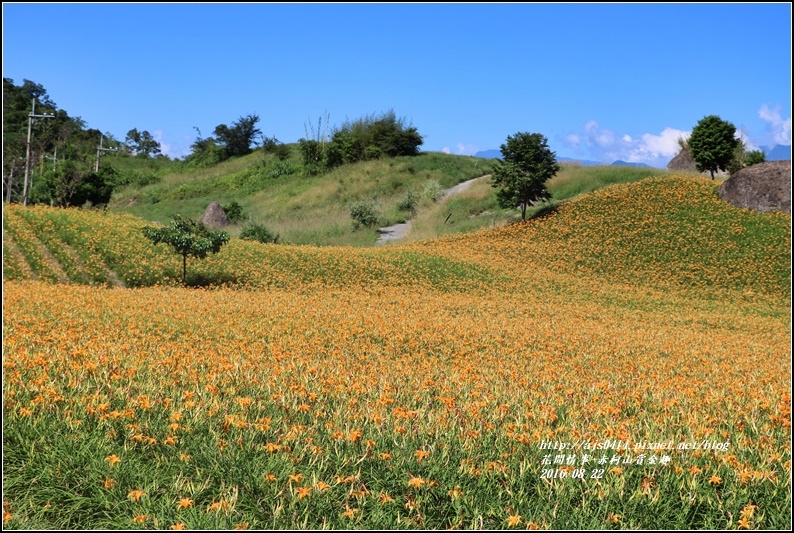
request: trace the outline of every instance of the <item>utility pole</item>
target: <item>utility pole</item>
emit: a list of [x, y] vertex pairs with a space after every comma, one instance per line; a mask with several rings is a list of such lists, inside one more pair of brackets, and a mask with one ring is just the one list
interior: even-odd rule
[[34, 118], [53, 118], [54, 114], [35, 115], [35, 105], [36, 101], [34, 97], [32, 101], [32, 111], [29, 115], [27, 138], [26, 157], [25, 171], [23, 193], [23, 205], [26, 206], [27, 204], [29, 179], [30, 163], [31, 136], [32, 124]]
[[118, 151], [118, 148], [102, 148], [102, 144], [104, 136], [105, 135], [101, 134], [100, 143], [99, 147], [97, 149], [97, 156], [95, 168], [95, 172], [99, 172], [99, 167], [101, 155], [102, 151]]

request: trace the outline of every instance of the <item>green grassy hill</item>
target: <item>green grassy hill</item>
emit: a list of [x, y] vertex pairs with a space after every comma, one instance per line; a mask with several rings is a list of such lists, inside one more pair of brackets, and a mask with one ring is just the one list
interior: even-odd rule
[[[166, 223], [176, 213], [195, 218], [199, 217], [212, 200], [225, 205], [235, 200], [242, 205], [248, 220], [265, 225], [280, 236], [280, 242], [298, 244], [373, 246], [378, 237], [374, 227], [352, 230], [349, 203], [361, 201], [371, 202], [379, 215], [379, 227], [403, 221], [412, 215], [411, 210], [401, 206], [410, 195], [421, 205], [427, 205], [443, 189], [490, 172], [491, 163], [485, 160], [439, 153], [425, 153], [411, 157], [400, 157], [345, 165], [323, 175], [305, 176], [294, 148], [292, 158], [281, 162], [273, 156], [258, 152], [203, 169], [171, 172], [150, 183], [130, 185], [115, 192], [109, 207], [110, 211], [131, 213], [148, 220]], [[233, 236], [240, 232], [242, 224], [229, 229]]]
[[[517, 219], [517, 211], [499, 208], [488, 178], [463, 194], [446, 199], [441, 198], [442, 191], [464, 181], [490, 174], [494, 161], [441, 153], [422, 153], [418, 156], [389, 158], [344, 165], [322, 175], [305, 176], [296, 148], [292, 146], [292, 156], [284, 162], [260, 151], [206, 168], [186, 169], [180, 163], [124, 157], [108, 158], [126, 185], [114, 191], [108, 210], [133, 214], [147, 220], [167, 223], [175, 213], [198, 219], [212, 200], [226, 205], [236, 200], [243, 208], [247, 219], [227, 229], [235, 237], [247, 222], [261, 223], [280, 236], [281, 243], [297, 244], [372, 246], [378, 238], [376, 228], [410, 220], [415, 222], [407, 240], [419, 240], [452, 233], [469, 232], [484, 227], [500, 226]], [[671, 175], [668, 171], [627, 167], [564, 167], [548, 184], [554, 204], [613, 183], [625, 183], [657, 175]], [[355, 202], [366, 202], [374, 208], [378, 218], [376, 227], [353, 229], [349, 206]]]

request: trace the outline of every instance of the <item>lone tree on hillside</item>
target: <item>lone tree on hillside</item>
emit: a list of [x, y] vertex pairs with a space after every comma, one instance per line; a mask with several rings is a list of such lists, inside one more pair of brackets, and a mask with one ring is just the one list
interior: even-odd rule
[[735, 137], [736, 129], [732, 123], [722, 120], [719, 116], [711, 115], [700, 120], [693, 130], [688, 142], [698, 172], [710, 171], [712, 180], [714, 179], [714, 173], [719, 170], [728, 170], [735, 156], [736, 148], [741, 141]]
[[183, 255], [183, 262], [182, 283], [186, 284], [186, 263], [188, 255], [203, 259], [210, 253], [216, 253], [220, 250], [221, 246], [229, 241], [229, 234], [221, 231], [211, 231], [205, 225], [189, 218], [176, 215], [168, 227], [147, 227], [143, 228], [144, 235], [155, 244], [164, 243], [170, 245], [174, 252]]
[[522, 220], [526, 220], [526, 209], [539, 201], [548, 201], [551, 197], [544, 183], [560, 170], [560, 166], [556, 161], [556, 154], [548, 148], [547, 140], [543, 134], [519, 132], [512, 136], [508, 136], [506, 143], [501, 145], [502, 160], [498, 162], [492, 176], [492, 186], [500, 189], [496, 195], [501, 206], [506, 208], [521, 207]]

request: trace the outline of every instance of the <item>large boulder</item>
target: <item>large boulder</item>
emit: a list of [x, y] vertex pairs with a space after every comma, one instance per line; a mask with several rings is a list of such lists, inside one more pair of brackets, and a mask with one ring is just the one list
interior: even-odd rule
[[668, 164], [666, 168], [669, 170], [680, 171], [688, 171], [697, 172], [695, 161], [694, 161], [689, 150], [684, 149], [679, 152]]
[[[683, 149], [669, 162], [666, 168], [669, 170], [691, 172], [698, 172], [695, 161], [691, 154], [690, 150], [686, 149]], [[725, 171], [718, 171], [714, 173], [714, 177], [725, 177], [728, 173]], [[700, 174], [706, 176], [711, 176], [710, 171], [705, 171]]]
[[771, 161], [757, 164], [743, 169], [735, 173], [718, 188], [718, 195], [727, 202], [735, 206], [762, 212], [775, 210], [791, 214], [791, 160], [786, 161]]
[[198, 221], [213, 229], [222, 229], [230, 224], [229, 220], [224, 210], [217, 201], [212, 201]]

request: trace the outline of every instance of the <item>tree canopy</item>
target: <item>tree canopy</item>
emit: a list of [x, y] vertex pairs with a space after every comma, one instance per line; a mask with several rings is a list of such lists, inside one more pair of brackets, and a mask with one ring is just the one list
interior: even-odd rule
[[244, 117], [240, 117], [237, 121], [233, 122], [231, 127], [224, 124], [219, 125], [214, 129], [214, 134], [219, 144], [224, 148], [227, 158], [237, 156], [246, 155], [252, 152], [252, 145], [255, 140], [255, 136], [261, 134], [261, 130], [256, 127], [257, 122], [261, 119], [255, 114], [250, 114]]
[[720, 170], [727, 171], [735, 159], [737, 148], [741, 141], [735, 137], [736, 129], [732, 123], [722, 120], [719, 116], [709, 115], [700, 120], [693, 130], [688, 140], [689, 146], [698, 171], [702, 172], [709, 171], [713, 180], [714, 173]]
[[548, 201], [551, 197], [545, 185], [546, 181], [552, 177], [560, 170], [560, 166], [556, 161], [556, 154], [549, 149], [546, 137], [538, 133], [519, 132], [512, 136], [508, 136], [506, 143], [501, 145], [502, 160], [498, 162], [492, 174], [492, 186], [499, 189], [497, 196], [500, 205], [506, 208], [521, 207], [522, 219], [526, 220], [526, 209], [539, 201]]
[[144, 157], [149, 157], [153, 155], [157, 155], [161, 153], [161, 148], [160, 143], [155, 140], [151, 133], [146, 130], [139, 132], [137, 128], [134, 128], [127, 133], [125, 141], [128, 148], [136, 155]]

